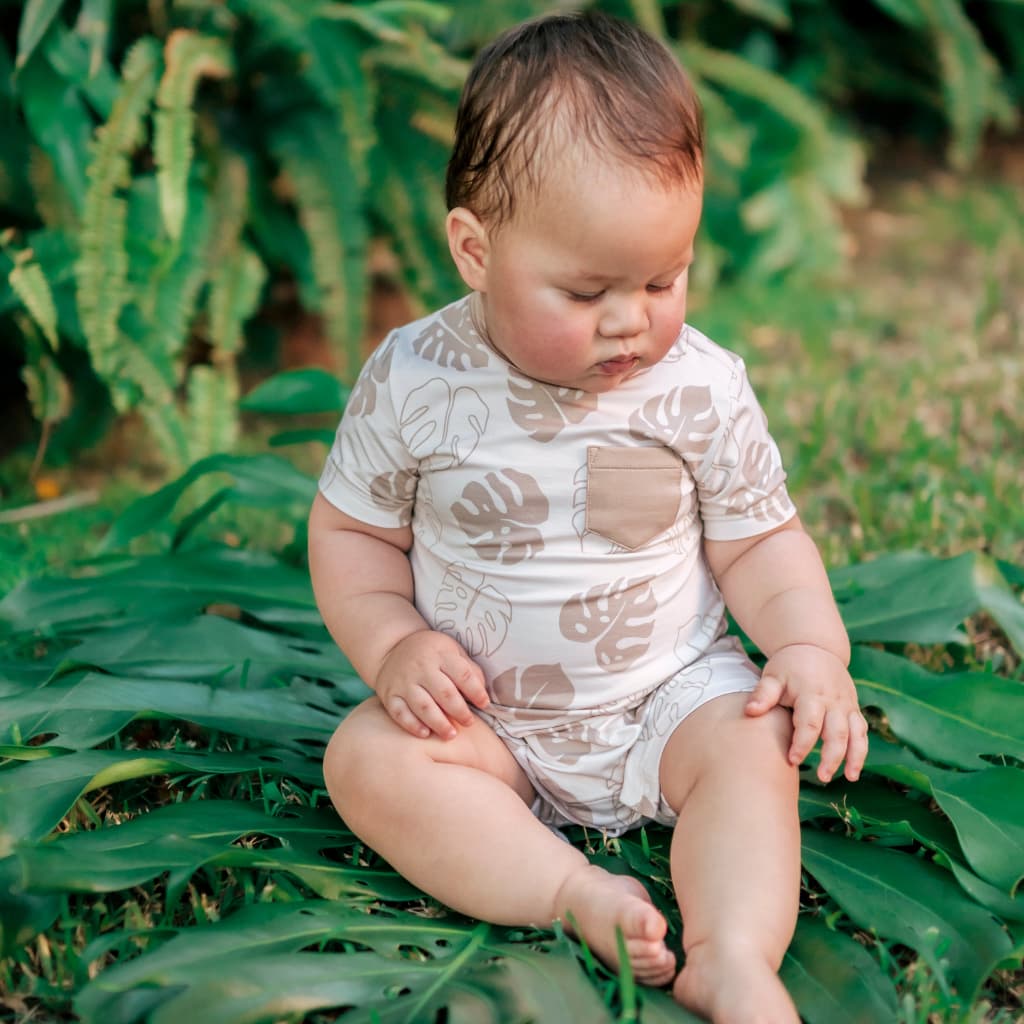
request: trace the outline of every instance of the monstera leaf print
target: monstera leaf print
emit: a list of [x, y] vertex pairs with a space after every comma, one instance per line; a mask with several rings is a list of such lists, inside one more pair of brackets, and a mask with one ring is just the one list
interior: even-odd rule
[[414, 470], [402, 469], [397, 471], [382, 473], [373, 478], [370, 484], [370, 495], [375, 504], [386, 509], [391, 509], [407, 505], [414, 499], [416, 492], [418, 475]]
[[574, 687], [560, 664], [537, 664], [523, 668], [513, 667], [493, 678], [490, 688], [493, 699], [498, 704], [508, 707], [539, 708], [552, 710], [570, 707], [575, 695]]
[[559, 623], [562, 635], [569, 640], [582, 643], [594, 643], [596, 662], [601, 669], [612, 673], [627, 670], [648, 650], [657, 604], [651, 585], [653, 576], [631, 580], [620, 579], [573, 596], [561, 609]]
[[401, 412], [400, 421], [401, 437], [409, 451], [419, 459], [437, 457], [435, 468], [442, 469], [460, 465], [472, 454], [485, 430], [489, 417], [489, 409], [476, 390], [466, 387], [452, 388], [443, 378], [432, 378], [408, 394]]
[[512, 396], [506, 401], [513, 421], [533, 439], [542, 443], [550, 442], [561, 432], [566, 425], [578, 423], [597, 408], [598, 396], [576, 389], [555, 387], [534, 380], [514, 370], [509, 371], [509, 390]]
[[398, 335], [392, 334], [383, 344], [378, 347], [362, 371], [351, 393], [345, 410], [348, 415], [360, 417], [372, 414], [375, 410], [378, 388], [387, 381], [391, 366], [392, 358]]
[[536, 527], [548, 520], [550, 504], [535, 479], [527, 474], [509, 468], [486, 474], [484, 480], [470, 483], [463, 490], [462, 499], [451, 506], [452, 514], [470, 540], [471, 545], [481, 558], [509, 565], [537, 555], [544, 547], [543, 537]]
[[425, 359], [438, 365], [461, 372], [466, 370], [485, 366], [490, 358], [487, 347], [475, 328], [468, 303], [462, 302], [449, 307], [430, 320], [427, 326], [412, 342], [413, 351]]
[[726, 632], [726, 622], [724, 616], [724, 605], [719, 599], [708, 614], [696, 614], [679, 628], [674, 647], [674, 653], [683, 666], [687, 666], [703, 655], [711, 645]]
[[494, 654], [504, 642], [512, 616], [511, 602], [488, 581], [487, 577], [462, 564], [454, 563], [448, 566], [435, 600], [434, 615], [434, 627], [448, 634], [458, 641], [471, 657]]
[[711, 391], [708, 386], [682, 386], [673, 388], [665, 394], [651, 398], [630, 417], [630, 433], [637, 440], [655, 439], [683, 455], [701, 456], [707, 452], [714, 436], [721, 426], [721, 421], [713, 403]]

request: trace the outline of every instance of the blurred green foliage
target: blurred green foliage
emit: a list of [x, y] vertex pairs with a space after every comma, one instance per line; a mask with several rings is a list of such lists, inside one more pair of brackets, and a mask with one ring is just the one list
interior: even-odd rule
[[[318, 312], [345, 379], [356, 374], [366, 328], [369, 242], [383, 237], [397, 254], [404, 284], [419, 305], [435, 307], [461, 291], [444, 242], [442, 182], [459, 88], [475, 48], [509, 23], [566, 5], [519, 0], [494, 3], [375, 0], [363, 3], [286, 0], [0, 0], [0, 143], [0, 360], [19, 369], [44, 441], [62, 420], [65, 447], [89, 443], [118, 415], [137, 410], [162, 461], [173, 471], [234, 445], [238, 430], [238, 364], [248, 322], [265, 306], [270, 284], [289, 282], [304, 309]], [[942, 131], [951, 164], [969, 165], [987, 128], [1014, 124], [1021, 95], [1024, 7], [1004, 0], [881, 0], [853, 5], [816, 0], [607, 1], [596, 5], [634, 20], [668, 40], [697, 81], [709, 119], [706, 221], [700, 271], [706, 281], [724, 269], [767, 275], [794, 267], [814, 271], [834, 266], [843, 257], [838, 205], [860, 200], [865, 160], [865, 122], [928, 138]]]

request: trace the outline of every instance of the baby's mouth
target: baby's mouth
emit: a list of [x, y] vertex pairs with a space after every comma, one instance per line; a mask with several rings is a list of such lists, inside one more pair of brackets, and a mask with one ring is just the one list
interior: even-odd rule
[[603, 361], [598, 364], [598, 368], [604, 373], [609, 374], [618, 374], [635, 367], [639, 360], [638, 356], [631, 354]]

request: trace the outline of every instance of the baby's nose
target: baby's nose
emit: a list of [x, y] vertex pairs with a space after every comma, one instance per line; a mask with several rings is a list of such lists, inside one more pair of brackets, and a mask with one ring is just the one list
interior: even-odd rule
[[626, 338], [633, 337], [648, 329], [649, 325], [646, 302], [638, 298], [621, 298], [608, 304], [603, 311], [598, 327], [599, 333], [605, 338]]

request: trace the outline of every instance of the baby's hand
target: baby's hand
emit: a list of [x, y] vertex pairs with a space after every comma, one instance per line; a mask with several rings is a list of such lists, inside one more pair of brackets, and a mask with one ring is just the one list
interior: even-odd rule
[[455, 640], [445, 634], [431, 630], [421, 630], [408, 635], [391, 649], [378, 672], [375, 690], [387, 712], [398, 725], [413, 735], [425, 738], [433, 733], [443, 739], [453, 739], [456, 735], [455, 723], [465, 726], [473, 724], [474, 716], [467, 704], [467, 700], [480, 708], [486, 707], [489, 701], [482, 671]]
[[868, 750], [867, 724], [859, 709], [855, 686], [844, 664], [831, 652], [810, 644], [795, 644], [780, 649], [767, 661], [760, 681], [747, 703], [745, 711], [751, 715], [762, 715], [776, 705], [793, 708], [794, 733], [789, 753], [790, 763], [801, 764], [820, 736], [823, 741], [817, 775], [822, 782], [829, 782], [845, 757], [845, 777], [852, 782], [859, 778]]

